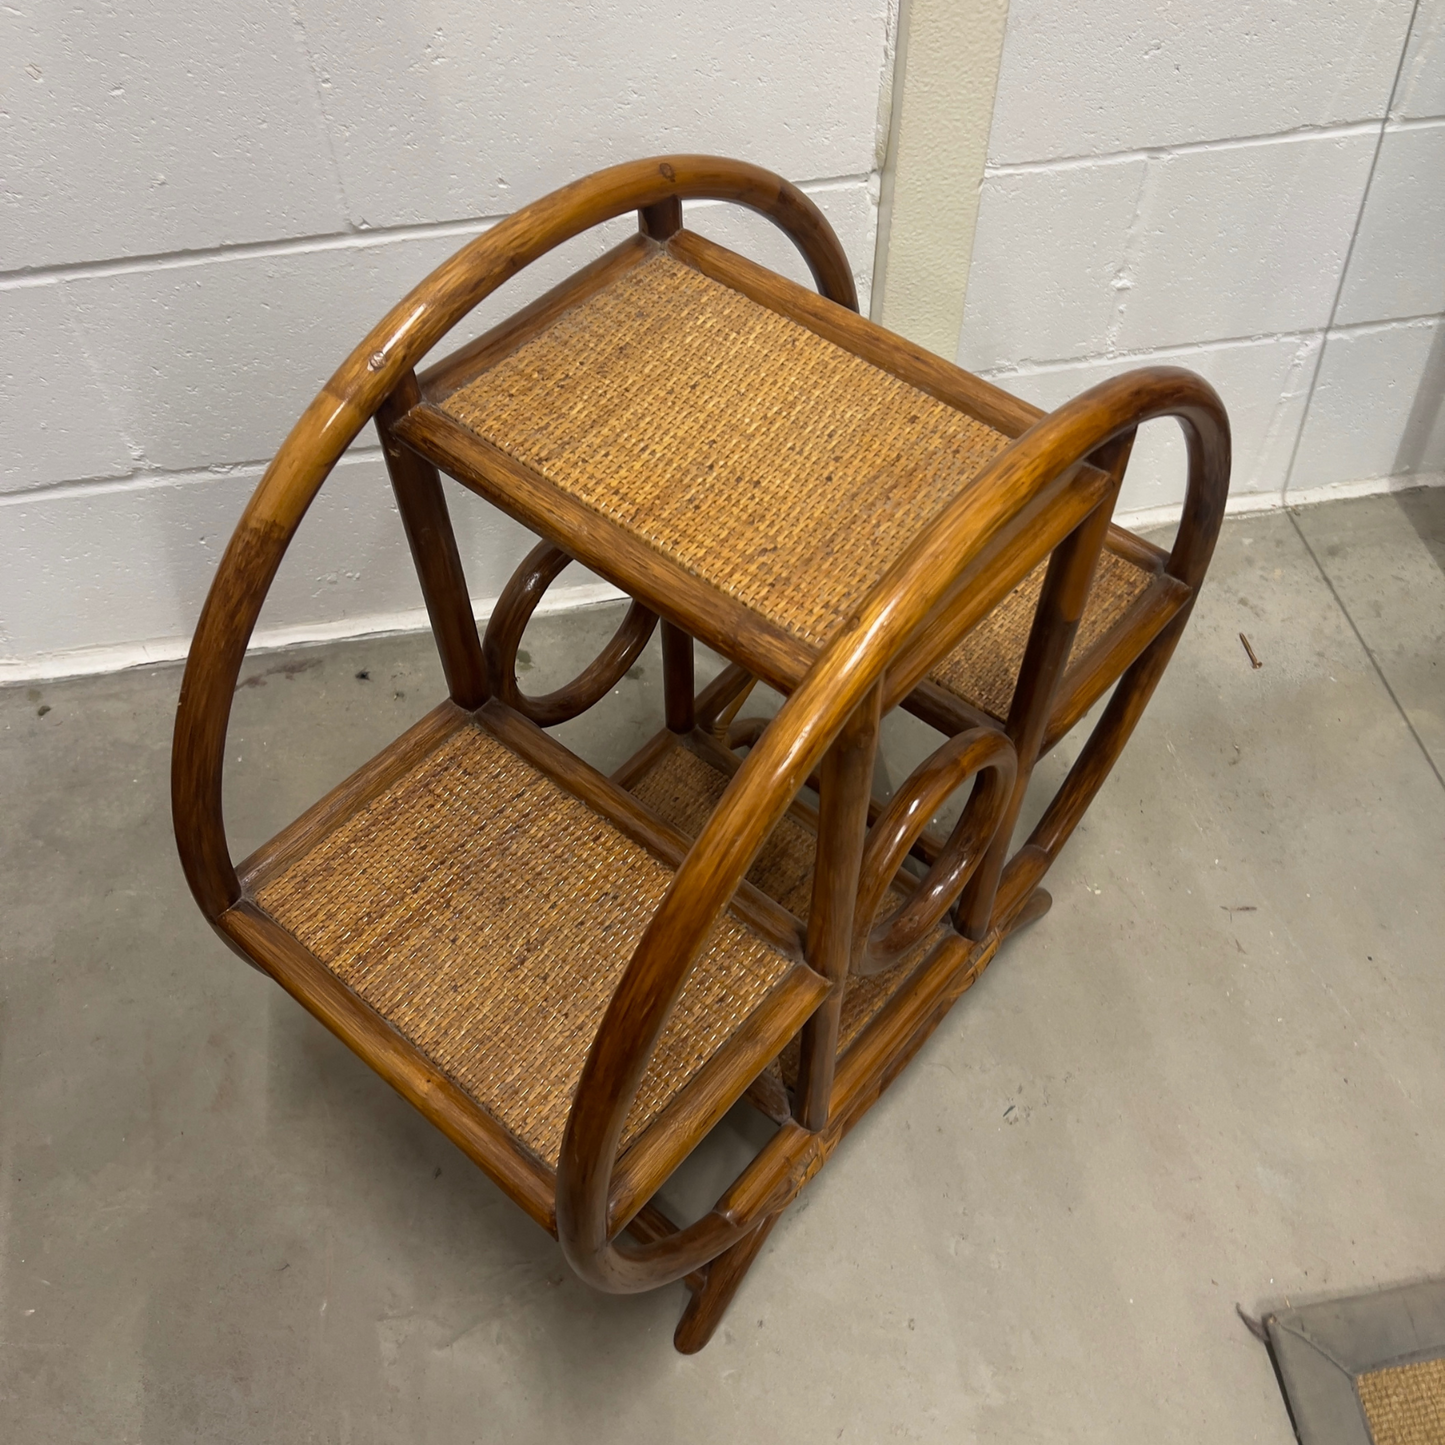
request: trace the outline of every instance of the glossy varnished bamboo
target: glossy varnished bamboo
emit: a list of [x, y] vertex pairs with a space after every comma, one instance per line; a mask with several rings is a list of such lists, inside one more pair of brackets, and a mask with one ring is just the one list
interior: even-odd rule
[[481, 706], [488, 696], [487, 676], [465, 576], [437, 468], [397, 441], [391, 424], [419, 403], [420, 391], [414, 371], [408, 371], [395, 391], [383, 401], [375, 416], [376, 427], [452, 700], [467, 710]]
[[767, 1216], [748, 1234], [709, 1263], [700, 1288], [694, 1291], [674, 1333], [674, 1346], [681, 1354], [695, 1354], [708, 1343], [752, 1264], [781, 1215], [780, 1211]]
[[759, 212], [779, 226], [798, 247], [824, 294], [856, 310], [856, 292], [843, 250], [816, 206], [798, 188], [755, 166], [715, 157], [675, 156], [627, 163], [596, 173], [522, 208], [466, 245], [398, 303], [357, 346], [298, 420], [253, 495], [225, 552], [202, 611], [182, 681], [173, 747], [172, 804], [179, 853], [190, 887], [205, 916], [213, 921], [239, 897], [239, 886], [225, 840], [222, 795], [225, 734], [236, 681], [262, 603], [294, 532], [331, 469], [385, 400], [448, 331], [498, 286], [557, 245], [615, 216], [677, 198], [729, 200]]
[[844, 991], [849, 969], [854, 908], [864, 847], [880, 719], [878, 687], [869, 691], [842, 728], [824, 758], [819, 787], [818, 842], [807, 931], [807, 956], [811, 967], [831, 984], [830, 994], [805, 1025], [800, 1036], [799, 1070], [794, 1103], [796, 1117], [803, 1128], [814, 1131], [825, 1127], [830, 1102]]
[[[680, 1350], [704, 1344], [774, 1221], [987, 965], [1003, 937], [1048, 906], [1040, 881], [1103, 782], [1169, 662], [1209, 562], [1228, 484], [1228, 427], [1216, 395], [1189, 372], [1151, 367], [1103, 383], [1048, 416], [859, 318], [847, 261], [821, 214], [794, 186], [742, 163], [690, 155], [617, 166], [524, 208], [462, 249], [379, 322], [308, 408], [262, 479], [224, 556], [197, 629], [178, 707], [172, 787], [178, 850], [197, 903], [229, 945], [273, 976], [463, 1149], [558, 1240], [581, 1277], [621, 1293], [685, 1278], [694, 1296], [677, 1335]], [[434, 404], [567, 309], [659, 248], [1013, 438], [915, 538], [824, 649], [806, 647], [454, 423]], [[252, 902], [254, 891], [461, 727], [481, 727], [674, 871], [610, 1001], [578, 1082], [555, 1176]], [[225, 842], [221, 793], [226, 723], [247, 641], [286, 547], [334, 462], [375, 415], [453, 697], [236, 870]], [[620, 1157], [622, 1130], [659, 1037], [715, 922], [724, 909], [794, 960], [782, 980]], [[801, 1028], [803, 1048], [796, 1111], [706, 1215], [678, 1228], [649, 1202], [675, 1166]], [[573, 556], [621, 585], [636, 601], [620, 633], [578, 680], [545, 699], [526, 699], [515, 683], [516, 644], [544, 590]], [[1016, 769], [1004, 769], [996, 725], [925, 679], [969, 630], [1046, 555], [1053, 553], [1005, 730]], [[663, 618], [668, 728], [611, 780], [585, 765], [538, 727], [596, 703], [639, 651], [654, 614]], [[756, 677], [788, 694], [779, 715], [756, 733], [699, 836], [684, 839], [625, 790], [675, 744], [713, 751]], [[439, 465], [543, 535], [479, 644], [435, 468]], [[638, 210], [641, 233], [417, 380], [412, 368], [461, 317], [510, 276], [562, 241], [627, 210]], [[1169, 556], [1107, 524], [1129, 440], [1138, 424], [1169, 415], [1183, 427], [1190, 471], [1183, 523]], [[818, 880], [807, 930], [744, 879], [758, 849], [810, 778], [820, 783]], [[735, 200], [773, 219], [798, 246], [819, 284], [819, 298], [680, 229], [683, 199]], [[836, 1014], [846, 969], [889, 954], [965, 878], [961, 934], [947, 929], [841, 1055]], [[905, 701], [959, 735], [907, 783], [897, 805], [870, 804], [868, 782], [879, 712]], [[1024, 848], [1004, 861], [1016, 803], [1032, 762], [1124, 669], [1102, 718]], [[1126, 617], [1080, 659], [1068, 660], [1099, 546], [1111, 545], [1157, 575]], [[927, 842], [905, 814], [983, 766], [988, 747], [998, 796], [953, 840]], [[878, 936], [858, 882], [871, 897], [903, 851], [922, 849], [935, 868]], [[718, 649], [732, 665], [693, 702], [691, 638]], [[871, 861], [865, 823], [879, 828]]]
[[547, 541], [535, 546], [505, 585], [489, 620], [481, 647], [490, 684], [496, 696], [539, 726], [550, 727], [569, 720], [592, 708], [618, 683], [642, 653], [658, 622], [657, 615], [634, 600], [612, 638], [582, 673], [563, 686], [537, 698], [523, 694], [516, 673], [517, 656], [527, 625], [550, 585], [573, 560], [563, 549]]
[[1017, 759], [1013, 789], [990, 847], [959, 905], [959, 928], [968, 938], [981, 939], [991, 924], [997, 889], [1032, 769], [1039, 756], [1052, 713], [1055, 698], [1084, 609], [1097, 561], [1133, 442], [1132, 429], [1111, 438], [1089, 459], [1111, 479], [1109, 488], [1096, 507], [1053, 552], [1038, 601], [1005, 726]]
[[694, 649], [692, 636], [670, 622], [664, 622], [662, 629], [662, 646], [665, 716], [667, 728], [677, 734], [690, 734], [695, 724], [694, 671]]

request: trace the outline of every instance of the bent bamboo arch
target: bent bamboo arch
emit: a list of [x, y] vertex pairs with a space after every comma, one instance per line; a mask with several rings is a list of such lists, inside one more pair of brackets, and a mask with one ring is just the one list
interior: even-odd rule
[[222, 768], [231, 701], [249, 640], [270, 584], [304, 514], [342, 453], [434, 345], [483, 299], [539, 257], [580, 233], [628, 211], [679, 205], [686, 198], [730, 201], [764, 215], [788, 235], [807, 262], [822, 295], [856, 311], [856, 291], [843, 249], [822, 213], [795, 185], [745, 162], [701, 155], [679, 155], [630, 162], [603, 170], [527, 205], [462, 248], [396, 305], [351, 353], [293, 427], [254, 493], [227, 548], [198, 622], [181, 687], [174, 738], [171, 798], [179, 851], [188, 882], [204, 914], [213, 921], [240, 899], [240, 887], [226, 841], [222, 800]]
[[[1152, 368], [1105, 382], [1041, 420], [999, 453], [908, 549], [819, 657], [744, 761], [674, 878], [629, 962], [591, 1047], [567, 1123], [555, 1181], [556, 1228], [566, 1256], [580, 1275], [604, 1290], [633, 1293], [688, 1275], [754, 1230], [801, 1185], [791, 1174], [735, 1208], [736, 1190], [697, 1223], [644, 1245], [625, 1245], [608, 1210], [621, 1132], [653, 1050], [714, 920], [732, 897], [764, 838], [846, 728], [863, 712], [894, 705], [947, 649], [927, 629], [960, 580], [1048, 489], [1146, 420], [1174, 415], [1185, 431], [1189, 457], [1188, 502], [1169, 570], [1193, 590], [1204, 574], [1222, 513], [1229, 459], [1228, 427], [1218, 397], [1201, 379], [1175, 368]], [[447, 331], [497, 287], [556, 245], [627, 210], [640, 210], [645, 228], [675, 226], [681, 199], [726, 199], [766, 215], [797, 244], [825, 297], [856, 310], [853, 282], [838, 240], [812, 202], [782, 179], [744, 163], [703, 156], [679, 156], [615, 166], [530, 204], [465, 247], [395, 306], [345, 361], [298, 421], [263, 477], [223, 558], [200, 619], [183, 681], [176, 725], [172, 788], [178, 846], [189, 884], [205, 915], [226, 934], [225, 917], [242, 899], [226, 841], [222, 805], [222, 766], [230, 705], [249, 638], [281, 559], [321, 484], [363, 426], [415, 383], [414, 368]], [[1186, 605], [1123, 676], [1101, 724], [1029, 844], [982, 896], [995, 926], [1024, 901], [1116, 758], [1182, 632]], [[638, 618], [568, 690], [557, 706], [585, 697], [634, 645], [646, 618]], [[1078, 493], [1084, 516], [1104, 498], [1109, 478], [1097, 472]], [[475, 708], [495, 689], [483, 672], [465, 705]], [[532, 555], [539, 577], [559, 559]]]
[[[1150, 420], [1172, 415], [1185, 433], [1189, 470], [1185, 520], [1175, 549], [1182, 580], [1198, 585], [1217, 534], [1229, 469], [1229, 430], [1223, 406], [1208, 382], [1183, 369], [1155, 366], [1103, 382], [1037, 422], [978, 473], [924, 535], [917, 537], [820, 657], [749, 753], [681, 866], [639, 943], [606, 1011], [581, 1076], [565, 1133], [557, 1174], [557, 1233], [570, 1263], [587, 1282], [610, 1292], [640, 1292], [682, 1277], [741, 1240], [780, 1204], [768, 1199], [742, 1218], [718, 1207], [687, 1228], [649, 1244], [633, 1245], [616, 1238], [608, 1217], [611, 1180], [623, 1127], [657, 1040], [713, 923], [736, 889], [761, 845], [846, 724], [961, 575], [1038, 491], [1113, 440]], [[1182, 628], [1182, 616], [1165, 629], [1122, 680], [1111, 703], [1133, 726]], [[1128, 734], [1110, 741], [1114, 757]]]

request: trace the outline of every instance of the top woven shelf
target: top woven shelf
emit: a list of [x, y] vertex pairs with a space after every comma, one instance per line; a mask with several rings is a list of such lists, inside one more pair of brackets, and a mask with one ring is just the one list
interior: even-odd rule
[[439, 403], [448, 417], [806, 645], [822, 647], [913, 539], [1010, 438], [742, 294], [659, 251], [586, 298]]

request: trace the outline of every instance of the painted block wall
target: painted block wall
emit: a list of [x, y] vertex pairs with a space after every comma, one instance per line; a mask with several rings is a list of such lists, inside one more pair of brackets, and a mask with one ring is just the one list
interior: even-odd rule
[[[1445, 451], [1445, 0], [1267, 0], [1150, 0], [1064, 5], [1048, 0], [1010, 0], [957, 359], [1048, 408], [1110, 375], [1156, 361], [1197, 369], [1221, 392], [1236, 436], [1232, 505], [1237, 509], [1441, 480]], [[1165, 516], [1181, 501], [1183, 450], [1174, 424], [1160, 422], [1141, 433], [1120, 506], [1127, 514]]]
[[[328, 375], [389, 305], [462, 244], [519, 204], [605, 164], [663, 151], [704, 150], [746, 157], [803, 183], [843, 238], [865, 300], [872, 268], [886, 58], [890, 56], [890, 0], [740, 0], [724, 8], [688, 0], [666, 8], [540, 0], [519, 9], [442, 0], [255, 0], [218, 8], [161, 0], [78, 7], [17, 0], [0, 17], [5, 149], [0, 224], [0, 680], [50, 676], [181, 655], [220, 553], [268, 458]], [[423, 624], [424, 613], [371, 429], [329, 479], [282, 569], [257, 632], [262, 643]], [[522, 530], [457, 488], [451, 503], [472, 590], [482, 613], [530, 542]], [[633, 229], [625, 219], [554, 254], [487, 301], [461, 336], [474, 334]], [[763, 221], [721, 206], [695, 206], [687, 224], [806, 282], [803, 267]], [[600, 584], [584, 575], [555, 590], [563, 604], [597, 595]]]

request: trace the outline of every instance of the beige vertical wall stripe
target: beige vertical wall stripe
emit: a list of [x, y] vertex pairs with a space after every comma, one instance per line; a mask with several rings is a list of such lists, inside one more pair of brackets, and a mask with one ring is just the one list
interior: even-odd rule
[[899, 52], [901, 96], [895, 95], [894, 120], [890, 205], [879, 235], [881, 293], [874, 313], [885, 326], [951, 360], [956, 356], [1008, 7], [1007, 0], [912, 0], [905, 6]]

